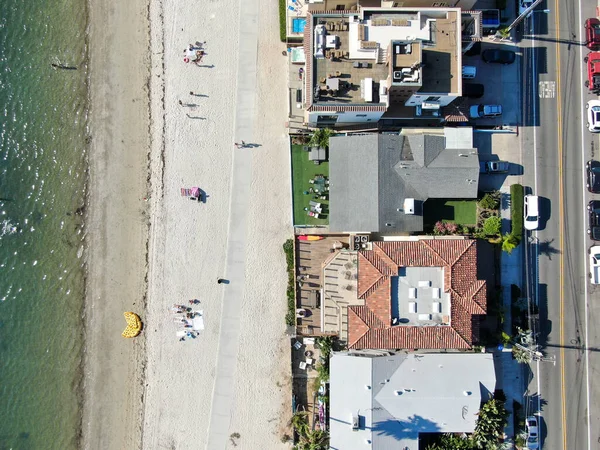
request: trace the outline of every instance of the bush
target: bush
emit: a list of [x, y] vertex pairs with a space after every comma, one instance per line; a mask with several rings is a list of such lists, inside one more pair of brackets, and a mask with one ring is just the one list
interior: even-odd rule
[[487, 236], [496, 236], [500, 234], [501, 224], [501, 220], [498, 216], [493, 216], [486, 219], [483, 226], [483, 233]]
[[287, 38], [286, 22], [287, 4], [286, 0], [279, 0], [279, 9], [280, 31], [280, 39], [282, 42], [286, 42]]
[[479, 206], [483, 209], [491, 209], [495, 210], [499, 208], [500, 204], [499, 200], [497, 199], [495, 195], [488, 193], [487, 192], [479, 202]]
[[518, 184], [513, 184], [510, 189], [511, 197], [511, 221], [512, 229], [511, 234], [518, 239], [517, 246], [523, 236], [524, 194], [524, 190], [522, 185]]
[[295, 295], [294, 272], [294, 259], [293, 240], [289, 238], [283, 245], [283, 249], [286, 256], [286, 262], [288, 274], [288, 285], [286, 293], [287, 295], [288, 311], [286, 314], [285, 319], [287, 326], [292, 326], [296, 324], [296, 306]]
[[334, 135], [334, 130], [327, 128], [321, 128], [314, 131], [309, 142], [309, 146], [318, 146], [324, 148], [328, 148], [329, 144], [329, 138]]
[[451, 234], [455, 234], [457, 232], [458, 228], [458, 227], [455, 223], [449, 222], [445, 224], [445, 225], [447, 233]]
[[514, 235], [506, 233], [503, 237], [502, 248], [502, 250], [508, 253], [509, 254], [518, 246], [519, 242], [519, 241]]
[[440, 221], [439, 221], [435, 223], [434, 228], [434, 234], [438, 235], [442, 235], [446, 233], [446, 228], [444, 222]]

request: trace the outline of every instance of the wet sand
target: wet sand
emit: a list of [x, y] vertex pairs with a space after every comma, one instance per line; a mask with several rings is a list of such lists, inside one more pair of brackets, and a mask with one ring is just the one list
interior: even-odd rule
[[149, 73], [149, 35], [148, 9], [147, 0], [130, 0], [126, 2], [100, 0], [89, 3], [90, 13], [90, 92], [91, 108], [89, 121], [92, 140], [90, 151], [90, 177], [86, 223], [87, 265], [88, 269], [85, 313], [86, 333], [84, 364], [84, 389], [82, 427], [83, 449], [141, 449], [142, 381], [145, 360], [145, 334], [135, 339], [125, 339], [120, 336], [126, 325], [123, 315], [124, 310], [138, 312], [144, 317], [147, 265], [148, 205], [143, 199], [147, 194], [148, 155], [150, 150], [148, 77]]

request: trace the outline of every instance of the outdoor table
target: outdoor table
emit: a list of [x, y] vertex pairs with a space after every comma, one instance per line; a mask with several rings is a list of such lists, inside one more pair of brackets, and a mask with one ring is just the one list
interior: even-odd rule
[[317, 193], [321, 193], [325, 192], [325, 179], [323, 178], [318, 178], [316, 177], [314, 181], [314, 191]]
[[[317, 296], [317, 291], [315, 290], [310, 290], [308, 293], [307, 306], [312, 308], [316, 308], [318, 299]], [[306, 355], [309, 356], [311, 355]]]
[[339, 83], [340, 79], [336, 77], [334, 78], [328, 78], [326, 81], [326, 85], [328, 89], [333, 90], [339, 90]]
[[330, 49], [334, 49], [337, 48], [337, 42], [338, 38], [337, 35], [326, 35], [326, 48]]

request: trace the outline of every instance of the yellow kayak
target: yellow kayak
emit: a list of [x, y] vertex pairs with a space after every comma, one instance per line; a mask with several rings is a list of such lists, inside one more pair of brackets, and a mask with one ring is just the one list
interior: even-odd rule
[[300, 240], [309, 241], [316, 241], [324, 239], [324, 237], [323, 236], [309, 235], [301, 235], [297, 238]]
[[126, 338], [132, 338], [138, 336], [141, 331], [142, 327], [142, 322], [138, 315], [132, 312], [124, 312], [125, 319], [127, 323], [127, 328], [123, 331], [122, 336]]

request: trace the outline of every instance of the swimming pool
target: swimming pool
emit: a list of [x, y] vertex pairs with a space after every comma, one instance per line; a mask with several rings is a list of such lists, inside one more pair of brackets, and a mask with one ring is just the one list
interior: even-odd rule
[[306, 19], [304, 18], [294, 18], [292, 22], [292, 29], [293, 33], [303, 33], [306, 25]]

